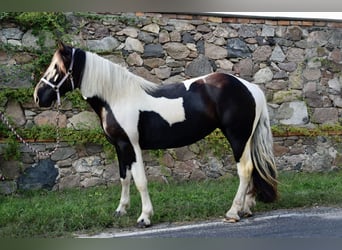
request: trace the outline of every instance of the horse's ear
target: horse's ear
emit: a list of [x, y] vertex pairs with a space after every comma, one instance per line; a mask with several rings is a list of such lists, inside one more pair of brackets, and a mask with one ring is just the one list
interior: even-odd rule
[[61, 41], [58, 41], [58, 49], [63, 51], [64, 50], [65, 50], [66, 45]]

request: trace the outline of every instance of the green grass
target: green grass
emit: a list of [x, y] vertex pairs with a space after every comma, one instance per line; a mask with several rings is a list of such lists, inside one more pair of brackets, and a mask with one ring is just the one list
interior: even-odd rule
[[[131, 191], [131, 207], [127, 215], [119, 218], [113, 217], [113, 213], [118, 203], [120, 196], [120, 186], [113, 186], [109, 187], [100, 187], [54, 192], [45, 191], [25, 192], [10, 196], [0, 196], [0, 237], [72, 237], [74, 232], [98, 232], [107, 228], [119, 228], [135, 226], [136, 220], [140, 213], [141, 205], [139, 195], [134, 187]], [[222, 217], [230, 206], [238, 184], [238, 177], [198, 182], [163, 184], [149, 182], [149, 189], [154, 208], [155, 214], [152, 219], [153, 224], [168, 222], [203, 220]], [[277, 202], [269, 204], [258, 202], [254, 211], [258, 212], [279, 209], [319, 206], [331, 206], [342, 205], [342, 172], [332, 172], [328, 173], [282, 173], [279, 178], [282, 184], [279, 185], [280, 198]]]

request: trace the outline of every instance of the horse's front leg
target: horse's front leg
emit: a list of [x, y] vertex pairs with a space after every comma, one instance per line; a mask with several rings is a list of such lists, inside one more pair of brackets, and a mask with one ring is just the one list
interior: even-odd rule
[[127, 212], [126, 210], [129, 208], [130, 204], [130, 187], [131, 175], [131, 171], [127, 170], [126, 171], [126, 176], [119, 176], [121, 177], [120, 179], [122, 187], [121, 194], [120, 202], [116, 210], [115, 211], [115, 215], [117, 216], [121, 216], [126, 214]]
[[139, 192], [141, 197], [142, 207], [142, 212], [137, 221], [137, 225], [140, 227], [147, 227], [151, 225], [151, 221], [149, 217], [153, 215], [153, 208], [148, 191], [147, 184], [147, 180], [144, 168], [142, 156], [140, 147], [138, 146], [134, 146], [134, 150], [136, 155], [136, 162], [133, 163], [131, 169], [133, 178], [136, 186]]

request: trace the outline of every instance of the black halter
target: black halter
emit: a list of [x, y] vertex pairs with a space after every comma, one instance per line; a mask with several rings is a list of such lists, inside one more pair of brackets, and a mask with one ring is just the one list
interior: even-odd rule
[[57, 103], [59, 107], [61, 103], [60, 98], [60, 94], [59, 90], [60, 88], [67, 79], [70, 78], [71, 83], [73, 91], [74, 89], [74, 83], [72, 75], [72, 71], [74, 62], [74, 58], [75, 50], [73, 47], [72, 52], [72, 56], [70, 65], [68, 70], [66, 74], [57, 85], [53, 84], [49, 81], [44, 78], [45, 77], [41, 78], [41, 81], [48, 85], [56, 92], [57, 96]]

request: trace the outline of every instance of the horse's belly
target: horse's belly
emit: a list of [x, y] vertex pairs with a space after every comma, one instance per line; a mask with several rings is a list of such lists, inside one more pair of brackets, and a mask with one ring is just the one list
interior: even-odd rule
[[138, 125], [139, 139], [139, 143], [142, 149], [157, 149], [174, 148], [183, 146], [191, 144], [203, 138], [207, 135], [211, 133], [217, 126], [216, 122], [213, 121], [204, 117], [195, 119], [190, 119], [170, 125], [167, 121], [164, 120], [154, 112], [146, 112], [145, 114], [141, 115], [139, 121]]

